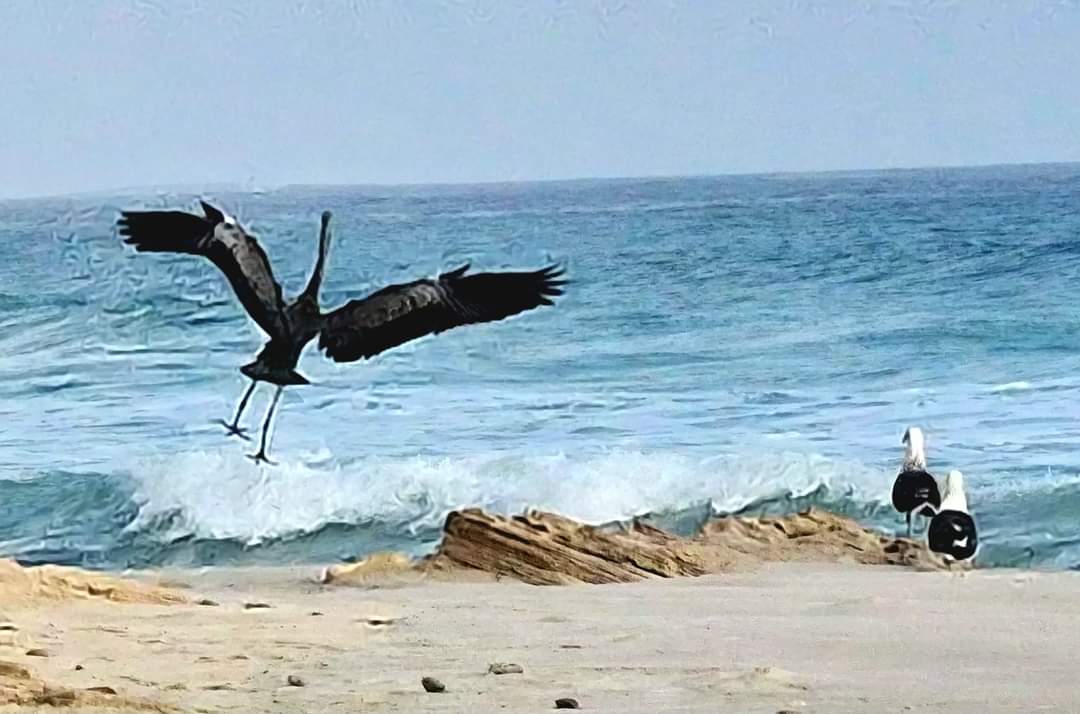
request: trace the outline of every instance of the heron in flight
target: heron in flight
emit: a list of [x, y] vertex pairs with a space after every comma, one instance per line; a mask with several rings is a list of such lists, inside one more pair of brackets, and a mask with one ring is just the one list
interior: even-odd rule
[[139, 252], [166, 252], [199, 255], [211, 260], [225, 275], [246, 311], [269, 338], [253, 362], [239, 368], [252, 381], [242, 396], [232, 421], [219, 420], [229, 434], [247, 439], [246, 430], [239, 426], [241, 415], [260, 380], [277, 386], [264, 421], [258, 453], [248, 456], [257, 462], [271, 463], [266, 454], [268, 429], [284, 387], [310, 383], [295, 370], [304, 347], [318, 335], [318, 347], [335, 363], [366, 359], [409, 341], [458, 326], [499, 320], [544, 305], [553, 305], [552, 298], [563, 293], [562, 269], [555, 265], [529, 272], [500, 272], [467, 274], [468, 264], [437, 277], [390, 285], [362, 299], [355, 299], [329, 312], [323, 312], [319, 304], [319, 292], [330, 242], [330, 211], [322, 213], [317, 259], [306, 289], [290, 303], [284, 300], [280, 284], [274, 278], [269, 260], [259, 243], [236, 220], [202, 200], [203, 217], [182, 211], [122, 211], [117, 225], [119, 234]]

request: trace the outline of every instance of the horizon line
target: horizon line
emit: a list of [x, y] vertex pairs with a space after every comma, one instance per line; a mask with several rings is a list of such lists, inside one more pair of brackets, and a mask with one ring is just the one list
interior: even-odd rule
[[1080, 165], [1080, 160], [999, 162], [975, 164], [953, 164], [795, 170], [743, 171], [691, 174], [650, 174], [611, 176], [585, 176], [552, 178], [458, 181], [356, 182], [293, 182], [257, 188], [237, 182], [211, 181], [196, 189], [196, 185], [186, 182], [105, 188], [63, 193], [52, 193], [12, 197], [0, 196], [0, 202], [11, 202], [74, 199], [138, 193], [190, 193], [197, 195], [207, 193], [269, 193], [297, 189], [372, 188], [393, 189], [503, 186], [594, 182], [694, 180], [733, 177], [773, 177], [879, 173], [917, 171], [948, 171], [953, 170]]

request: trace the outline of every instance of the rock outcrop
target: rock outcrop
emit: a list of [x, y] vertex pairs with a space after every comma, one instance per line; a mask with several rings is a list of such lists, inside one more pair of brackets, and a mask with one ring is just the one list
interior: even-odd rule
[[623, 530], [591, 526], [554, 514], [534, 511], [510, 518], [490, 514], [478, 509], [451, 512], [446, 521], [441, 545], [428, 568], [463, 567], [514, 578], [532, 584], [604, 583], [627, 582], [648, 578], [702, 575], [710, 571], [703, 549], [698, 545], [637, 521]]
[[[536, 511], [510, 517], [494, 515], [478, 509], [455, 511], [446, 518], [442, 542], [435, 554], [409, 566], [399, 558], [393, 561], [399, 574], [408, 571], [439, 577], [457, 574], [484, 574], [496, 578], [508, 577], [530, 584], [615, 583], [723, 572], [768, 561], [828, 561], [934, 569], [944, 568], [946, 564], [923, 544], [905, 539], [893, 538], [868, 529], [848, 518], [813, 508], [803, 512], [780, 517], [743, 518], [731, 517], [711, 519], [694, 538], [681, 538], [636, 520], [625, 526], [589, 526], [558, 515]], [[386, 571], [373, 565], [386, 563], [389, 556], [378, 554], [356, 564], [335, 566], [324, 571], [322, 582], [359, 583], [369, 579], [373, 571]]]
[[780, 517], [743, 518], [739, 517], [716, 518], [707, 522], [694, 541], [721, 548], [758, 561], [853, 561], [861, 564], [906, 566], [922, 569], [943, 569], [947, 564], [923, 543], [904, 538], [894, 538], [866, 528], [852, 519], [814, 508], [805, 511]]

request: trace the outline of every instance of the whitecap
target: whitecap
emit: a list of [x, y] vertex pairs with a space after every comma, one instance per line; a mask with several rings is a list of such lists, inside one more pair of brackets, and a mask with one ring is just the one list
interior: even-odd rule
[[588, 523], [602, 523], [659, 511], [673, 511], [709, 501], [717, 511], [733, 512], [764, 498], [811, 493], [822, 486], [852, 492], [865, 500], [885, 502], [889, 480], [881, 473], [858, 462], [840, 462], [813, 453], [727, 454], [701, 459], [679, 454], [615, 450], [584, 456], [562, 454], [522, 456], [495, 453], [465, 457], [366, 458], [347, 463], [333, 462], [324, 451], [305, 461], [287, 461], [271, 468], [259, 468], [235, 451], [185, 453], [136, 462], [130, 468], [140, 513], [127, 529], [156, 528], [168, 522], [168, 531], [158, 535], [167, 540], [191, 536], [203, 539], [230, 539], [253, 545], [272, 539], [313, 532], [331, 523], [355, 524], [379, 523], [410, 534], [437, 531], [450, 510], [477, 505], [498, 513], [517, 513], [529, 507], [551, 510]]
[[1025, 381], [1015, 381], [994, 386], [989, 389], [990, 392], [995, 393], [1022, 391], [1030, 390], [1032, 387], [1032, 383]]

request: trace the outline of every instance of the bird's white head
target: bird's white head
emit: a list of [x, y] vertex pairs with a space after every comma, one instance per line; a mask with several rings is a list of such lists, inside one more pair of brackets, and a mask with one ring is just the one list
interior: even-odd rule
[[952, 470], [947, 475], [945, 484], [944, 495], [941, 505], [940, 510], [952, 510], [969, 514], [964, 487], [964, 481], [962, 473], [957, 470]]
[[926, 465], [925, 442], [922, 430], [918, 427], [910, 427], [905, 432], [901, 443], [906, 445], [903, 465], [905, 470], [910, 469], [925, 469]]

